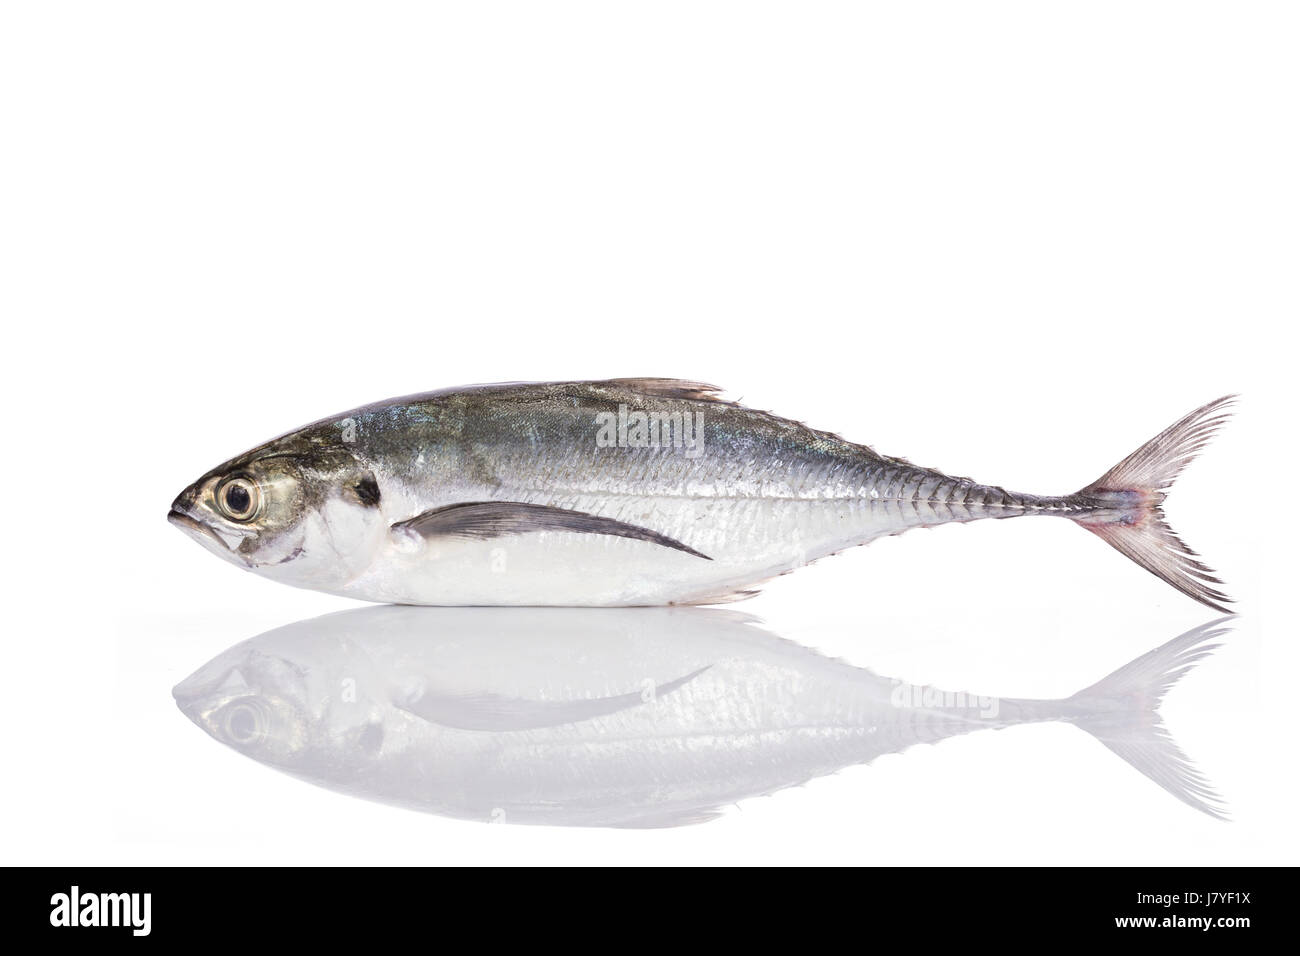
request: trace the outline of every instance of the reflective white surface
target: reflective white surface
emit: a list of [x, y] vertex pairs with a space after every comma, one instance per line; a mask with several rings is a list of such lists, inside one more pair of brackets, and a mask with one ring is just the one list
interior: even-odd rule
[[[1171, 689], [1160, 713], [1173, 737], [1223, 797], [1231, 822], [1218, 821], [1179, 802], [1076, 727], [1055, 720], [971, 733], [881, 756], [868, 766], [834, 758], [817, 769], [837, 771], [761, 798], [737, 780], [719, 817], [699, 825], [648, 831], [540, 826], [484, 826], [481, 803], [459, 820], [356, 798], [372, 787], [360, 778], [348, 793], [308, 785], [210, 739], [178, 710], [170, 690], [210, 657], [220, 661], [252, 617], [255, 631], [277, 622], [264, 610], [211, 612], [198, 623], [188, 611], [126, 620], [117, 644], [122, 685], [105, 722], [109, 747], [97, 756], [108, 768], [94, 805], [109, 811], [104, 853], [141, 859], [422, 861], [428, 858], [460, 862], [664, 862], [698, 860], [914, 863], [968, 856], [1017, 862], [1115, 862], [1276, 859], [1287, 853], [1289, 809], [1283, 796], [1259, 788], [1290, 769], [1275, 757], [1277, 725], [1259, 691], [1260, 633], [1249, 617], [1236, 620], [1219, 648]], [[1130, 606], [1123, 614], [1030, 602], [1011, 622], [991, 609], [869, 614], [862, 606], [828, 609], [808, 593], [788, 602], [774, 594], [764, 601], [784, 614], [798, 667], [781, 679], [805, 686], [804, 665], [870, 669], [879, 675], [986, 695], [1049, 698], [1068, 696], [1185, 628], [1204, 623], [1198, 612], [1155, 603], [1144, 613]], [[716, 657], [718, 637], [707, 626], [663, 632], [691, 640], [670, 654], [652, 631], [628, 648], [626, 636], [582, 658], [592, 671], [544, 653], [545, 687], [606, 699], [623, 696], [629, 675], [651, 668], [657, 687]], [[499, 645], [524, 641], [520, 634], [495, 632], [481, 648], [462, 625], [454, 664], [434, 673], [461, 682], [446, 691], [506, 685], [514, 690], [540, 659], [523, 652], [494, 667]], [[764, 655], [778, 626], [764, 622], [741, 661]], [[117, 763], [132, 741], [150, 742], [156, 759]], [[497, 789], [486, 818], [520, 823]], [[472, 763], [460, 764], [462, 792], [483, 789]], [[367, 608], [343, 613], [363, 619], [406, 609]], [[514, 700], [546, 701], [554, 691], [514, 692]], [[311, 618], [286, 628], [306, 642]], [[770, 701], [769, 692], [749, 684], [750, 699]], [[779, 783], [793, 782], [789, 765], [775, 768]], [[309, 640], [294, 652], [309, 659], [317, 650]], [[498, 732], [480, 725], [460, 738]], [[645, 772], [630, 756], [623, 767]], [[543, 762], [536, 777], [558, 769]], [[449, 612], [477, 617], [481, 608]]]

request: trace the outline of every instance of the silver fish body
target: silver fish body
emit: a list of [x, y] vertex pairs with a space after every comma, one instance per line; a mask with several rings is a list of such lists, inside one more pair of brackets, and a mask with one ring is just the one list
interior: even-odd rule
[[801, 424], [720, 400], [712, 387], [664, 379], [474, 386], [383, 402], [326, 419], [263, 445], [209, 472], [174, 501], [170, 519], [218, 554], [277, 581], [371, 601], [431, 605], [574, 605], [607, 606], [712, 603], [746, 597], [762, 582], [834, 552], [916, 527], [1029, 514], [1073, 518], [1193, 597], [1218, 607], [1228, 598], [1207, 583], [1215, 581], [1159, 520], [1158, 502], [1192, 446], [1223, 419], [1215, 402], [1161, 434], [1163, 453], [1128, 471], [1126, 485], [1098, 482], [1072, 496], [1048, 497], [1016, 493], [911, 464]]
[[695, 608], [563, 609], [381, 607], [353, 610], [293, 624], [234, 646], [175, 687], [174, 695], [185, 714], [213, 738], [263, 763], [332, 790], [452, 817], [491, 822], [586, 826], [671, 826], [711, 819], [725, 806], [946, 737], [1029, 722], [1064, 721], [1080, 726], [1184, 803], [1214, 816], [1222, 815], [1221, 802], [1163, 729], [1155, 710], [1167, 689], [1212, 647], [1223, 630], [1215, 623], [1180, 636], [1066, 700], [1001, 699], [907, 684], [832, 659], [766, 632], [754, 618], [731, 611]]

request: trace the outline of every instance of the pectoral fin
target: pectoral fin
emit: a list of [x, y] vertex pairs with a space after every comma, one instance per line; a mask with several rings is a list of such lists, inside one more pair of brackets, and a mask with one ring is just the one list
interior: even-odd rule
[[462, 730], [505, 732], [546, 728], [581, 722], [650, 703], [675, 691], [709, 669], [708, 665], [674, 680], [637, 692], [608, 697], [563, 701], [542, 701], [512, 698], [490, 693], [446, 695], [425, 691], [404, 702], [395, 702], [395, 706], [432, 723]]
[[578, 511], [520, 502], [488, 501], [460, 503], [432, 510], [393, 525], [391, 530], [396, 533], [415, 533], [427, 539], [433, 539], [444, 536], [483, 539], [534, 532], [557, 531], [610, 535], [646, 541], [687, 553], [706, 560], [712, 559], [677, 540], [648, 529], [616, 520]]

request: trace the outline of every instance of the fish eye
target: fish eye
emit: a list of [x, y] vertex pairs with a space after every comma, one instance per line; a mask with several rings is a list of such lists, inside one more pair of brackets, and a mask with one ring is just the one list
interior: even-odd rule
[[263, 736], [260, 715], [253, 707], [247, 704], [240, 703], [229, 707], [223, 717], [224, 728], [227, 735], [234, 743], [244, 745], [252, 743], [259, 739]]
[[226, 480], [217, 490], [216, 499], [218, 506], [223, 515], [232, 520], [241, 522], [251, 520], [259, 511], [261, 496], [257, 484], [247, 478], [237, 477]]

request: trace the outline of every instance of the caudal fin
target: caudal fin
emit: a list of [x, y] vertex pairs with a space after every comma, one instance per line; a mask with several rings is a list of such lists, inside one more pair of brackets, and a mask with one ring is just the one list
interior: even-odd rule
[[1229, 408], [1237, 397], [1227, 395], [1196, 410], [1170, 426], [1069, 499], [1085, 509], [1074, 520], [1132, 560], [1183, 593], [1221, 612], [1232, 613], [1225, 605], [1233, 600], [1216, 586], [1223, 583], [1170, 528], [1160, 507], [1176, 478], [1230, 416]]
[[1114, 753], [1184, 803], [1218, 819], [1228, 819], [1223, 801], [1171, 737], [1157, 711], [1165, 693], [1199, 661], [1221, 645], [1213, 642], [1227, 633], [1226, 618], [1203, 624], [1136, 659], [1064, 701], [1068, 719], [1091, 734]]

